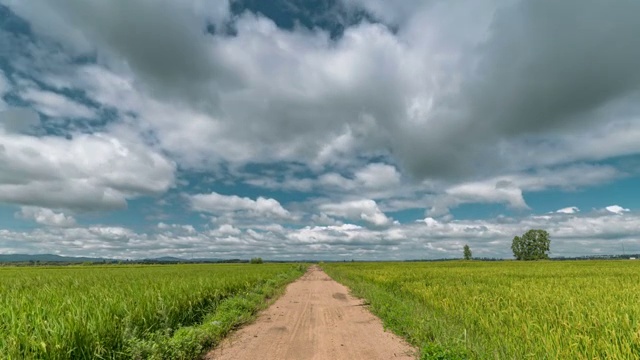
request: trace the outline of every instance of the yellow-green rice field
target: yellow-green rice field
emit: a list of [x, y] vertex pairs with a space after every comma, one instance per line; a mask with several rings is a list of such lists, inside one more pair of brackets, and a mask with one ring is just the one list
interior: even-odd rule
[[418, 263], [335, 263], [321, 265], [330, 276], [350, 287], [355, 294], [365, 299], [370, 305], [372, 311], [383, 319], [385, 326], [404, 337], [420, 348], [422, 359], [640, 359], [640, 261], [605, 261], [475, 262], [453, 261]]

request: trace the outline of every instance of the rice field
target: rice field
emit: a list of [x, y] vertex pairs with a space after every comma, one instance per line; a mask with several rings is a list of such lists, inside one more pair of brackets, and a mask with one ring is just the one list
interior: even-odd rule
[[192, 265], [90, 266], [0, 268], [0, 359], [193, 359], [211, 347], [233, 328], [250, 319], [256, 311], [266, 305], [266, 300], [282, 291], [285, 285], [297, 278], [305, 271], [306, 266], [286, 264]]
[[336, 280], [350, 287], [355, 295], [365, 298], [374, 313], [381, 317], [386, 327], [404, 337], [420, 348], [422, 359], [640, 359], [640, 261], [494, 262], [453, 262], [407, 263], [340, 263], [322, 264], [323, 269]]

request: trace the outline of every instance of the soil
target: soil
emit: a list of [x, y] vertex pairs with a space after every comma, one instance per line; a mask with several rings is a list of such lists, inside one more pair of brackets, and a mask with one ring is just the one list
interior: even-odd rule
[[285, 294], [266, 310], [260, 314], [255, 322], [244, 327], [229, 336], [216, 348], [206, 355], [207, 360], [243, 360], [252, 359], [275, 360], [343, 360], [366, 359], [370, 360], [415, 359], [417, 351], [396, 335], [384, 330], [380, 320], [367, 310], [362, 301], [351, 296], [347, 288], [333, 280], [317, 266], [312, 266], [304, 276], [287, 287]]

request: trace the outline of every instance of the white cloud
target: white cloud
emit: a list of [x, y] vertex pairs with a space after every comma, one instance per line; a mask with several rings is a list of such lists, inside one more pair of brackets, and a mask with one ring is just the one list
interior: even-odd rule
[[259, 197], [255, 200], [245, 197], [241, 197], [234, 195], [224, 195], [214, 192], [207, 194], [198, 194], [188, 196], [192, 209], [196, 211], [207, 212], [214, 214], [225, 214], [234, 213], [239, 211], [248, 213], [252, 215], [286, 219], [292, 218], [292, 215], [285, 209], [281, 205], [277, 200], [269, 198]]
[[314, 214], [311, 216], [311, 220], [313, 224], [320, 226], [335, 225], [342, 225], [342, 222], [339, 221], [331, 217], [324, 213], [320, 213], [322, 214]]
[[402, 182], [401, 174], [395, 166], [382, 163], [373, 163], [362, 166], [351, 165], [356, 168], [346, 176], [332, 171], [322, 173], [316, 176], [304, 177], [300, 174], [286, 175], [281, 179], [274, 178], [272, 173], [253, 175], [245, 183], [270, 189], [278, 189], [310, 192], [313, 191], [335, 195], [334, 199], [349, 194], [352, 198], [357, 196], [376, 199], [392, 197], [404, 192], [401, 188]]
[[573, 164], [568, 166], [553, 169], [541, 168], [533, 172], [517, 173], [490, 178], [483, 180], [458, 184], [445, 189], [443, 194], [436, 195], [433, 200], [424, 202], [431, 207], [427, 213], [431, 216], [440, 216], [448, 213], [450, 209], [462, 204], [471, 203], [498, 203], [505, 204], [514, 209], [529, 209], [523, 197], [524, 192], [536, 192], [551, 189], [573, 189], [606, 183], [617, 178], [624, 177], [623, 173], [612, 166], [604, 165]]
[[71, 227], [76, 225], [76, 221], [72, 216], [66, 215], [62, 212], [55, 212], [50, 209], [34, 207], [21, 207], [20, 212], [16, 214], [25, 219], [29, 219], [33, 220], [37, 223], [43, 225], [57, 227]]
[[21, 98], [31, 103], [34, 110], [51, 117], [62, 118], [92, 118], [96, 116], [96, 113], [91, 109], [86, 106], [72, 100], [65, 96], [52, 92], [31, 88], [29, 88], [19, 93]]
[[339, 217], [352, 220], [360, 220], [376, 226], [383, 226], [388, 225], [391, 221], [378, 207], [374, 200], [366, 199], [361, 200], [357, 200], [335, 203], [323, 204], [319, 206], [319, 210], [323, 213], [327, 215]]
[[402, 184], [400, 172], [394, 166], [381, 163], [372, 163], [357, 168], [350, 174], [346, 177], [336, 172], [326, 172], [312, 178], [308, 177], [302, 178], [295, 175], [287, 175], [281, 180], [275, 179], [272, 174], [258, 176], [254, 175], [244, 182], [252, 185], [272, 189], [280, 189], [302, 191], [312, 191], [360, 194], [366, 197], [385, 197], [398, 191], [397, 187]]
[[[113, 134], [126, 131], [125, 129], [113, 128], [111, 133], [75, 134], [69, 139], [55, 136], [38, 136], [10, 133], [0, 127], [0, 202], [5, 202], [40, 207], [91, 210], [121, 208], [126, 206], [126, 200], [142, 195], [161, 194], [174, 185], [175, 164], [159, 153], [141, 143], [139, 139], [126, 140], [128, 135], [115, 137]], [[0, 124], [3, 116], [0, 112]]]
[[322, 186], [328, 187], [332, 187], [347, 190], [353, 190], [355, 186], [353, 181], [337, 173], [327, 173], [320, 176], [317, 182]]
[[[39, 128], [38, 118], [0, 113], [0, 201], [24, 206], [82, 210], [122, 208], [136, 196], [163, 194], [174, 185], [176, 169], [230, 172], [225, 181], [301, 192], [322, 199], [287, 205], [294, 215], [275, 199], [205, 194], [189, 196], [192, 209], [213, 214], [218, 229], [203, 233], [177, 225], [165, 225], [157, 239], [130, 233], [132, 249], [148, 249], [156, 240], [170, 251], [181, 248], [180, 241], [214, 252], [211, 240], [221, 238], [231, 247], [223, 250], [229, 256], [253, 251], [254, 242], [269, 242], [274, 255], [289, 241], [311, 244], [304, 251], [375, 256], [389, 250], [385, 242], [393, 239], [402, 256], [427, 249], [449, 257], [468, 233], [479, 234], [477, 243], [521, 230], [526, 224], [552, 226], [566, 239], [581, 232], [563, 226], [583, 226], [597, 236], [603, 249], [608, 244], [602, 240], [615, 235], [592, 215], [546, 215], [509, 221], [518, 225], [487, 221], [450, 222], [449, 209], [467, 203], [504, 204], [516, 210], [529, 208], [524, 196], [541, 190], [583, 188], [638, 174], [633, 166], [597, 164], [606, 159], [640, 155], [639, 49], [636, 45], [638, 3], [629, 2], [615, 8], [599, 2], [579, 2], [416, 1], [344, 0], [351, 6], [361, 6], [393, 27], [361, 20], [335, 39], [319, 28], [283, 30], [263, 16], [247, 12], [231, 19], [228, 1], [139, 1], [126, 7], [94, 0], [80, 2], [0, 0], [28, 22], [34, 37], [0, 36], [8, 51], [16, 97], [29, 101], [33, 109], [52, 117], [73, 118], [85, 126], [80, 134], [52, 121]], [[264, 229], [246, 228], [260, 218], [312, 221], [307, 229], [281, 229], [269, 236]], [[429, 209], [424, 223], [397, 226], [384, 213], [408, 208]], [[97, 229], [63, 233], [81, 243], [83, 236], [108, 250], [117, 230], [103, 232]], [[286, 166], [293, 163], [302, 168], [291, 172], [240, 176], [246, 164]], [[234, 36], [205, 33], [205, 25], [230, 22], [236, 30]], [[80, 118], [94, 118], [99, 109], [115, 117], [100, 130]], [[626, 214], [610, 221], [633, 229], [628, 209], [613, 205], [606, 213]], [[98, 57], [95, 63], [78, 64], [74, 59], [87, 54]], [[81, 93], [95, 109], [62, 94]], [[8, 80], [0, 72], [0, 95], [9, 90]], [[379, 227], [355, 228], [343, 221], [362, 222]], [[564, 33], [562, 37], [548, 35], [551, 28]], [[419, 235], [427, 226], [431, 237]]]
[[579, 212], [580, 211], [579, 208], [574, 206], [575, 207], [568, 207], [557, 210], [556, 213], [569, 214], [575, 214]]
[[[53, 6], [42, 0], [26, 6], [16, 1], [8, 5], [27, 19], [39, 35], [54, 38], [72, 48], [97, 48], [102, 57], [99, 65], [67, 66], [72, 85], [84, 89], [93, 100], [134, 115], [139, 131], [154, 133], [162, 147], [183, 165], [205, 168], [224, 161], [240, 164], [255, 162], [300, 161], [313, 168], [333, 165], [348, 169], [356, 156], [390, 154], [404, 170], [417, 177], [466, 181], [535, 168], [560, 166], [576, 161], [592, 161], [640, 152], [635, 136], [640, 130], [634, 116], [638, 111], [634, 98], [640, 83], [634, 67], [616, 62], [616, 58], [635, 59], [640, 57], [628, 35], [638, 24], [626, 14], [634, 13], [631, 3], [614, 9], [600, 5], [503, 3], [492, 1], [430, 2], [403, 1], [392, 6], [376, 0], [349, 0], [348, 4], [362, 6], [397, 27], [396, 31], [366, 21], [347, 27], [341, 37], [330, 40], [326, 31], [280, 30], [270, 19], [247, 13], [234, 19], [237, 36], [216, 36], [202, 32], [202, 24], [223, 22], [230, 17], [228, 2], [219, 2], [213, 7], [198, 1], [163, 2], [161, 7], [144, 1], [123, 11], [116, 6], [93, 1]], [[589, 69], [588, 54], [596, 37], [607, 50], [594, 52], [612, 75], [605, 78]], [[589, 26], [589, 33], [575, 31], [594, 13], [605, 13], [599, 20], [611, 26]], [[590, 78], [602, 91], [572, 91], [575, 84]], [[565, 30], [566, 39], [543, 35], [548, 23]], [[537, 48], [514, 61], [511, 55], [529, 41]], [[553, 10], [575, 5], [577, 16], [565, 17], [568, 12]], [[527, 63], [540, 65], [535, 82], [528, 68]], [[542, 12], [556, 14], [554, 18], [541, 17]], [[569, 98], [563, 103], [552, 99]]]
[[607, 206], [605, 209], [609, 212], [616, 214], [621, 215], [626, 212], [629, 212], [630, 210], [626, 208], [624, 208], [618, 205], [610, 205], [612, 206]]
[[428, 217], [423, 220], [423, 221], [427, 226], [431, 228], [436, 227], [439, 225], [439, 222], [433, 218], [432, 217]]
[[247, 258], [261, 256], [268, 259], [350, 259], [373, 260], [382, 259], [461, 258], [463, 244], [468, 244], [477, 257], [512, 258], [510, 247], [513, 237], [532, 229], [545, 229], [551, 234], [551, 257], [622, 253], [622, 242], [627, 253], [640, 253], [640, 239], [636, 236], [640, 230], [640, 215], [630, 211], [624, 216], [612, 216], [595, 211], [568, 216], [531, 216], [520, 218], [501, 217], [485, 220], [454, 220], [445, 222], [430, 217], [418, 222], [371, 228], [350, 224], [316, 226], [312, 225], [294, 228], [271, 224], [237, 226], [226, 224], [212, 230], [200, 230], [177, 224], [158, 226], [158, 232], [143, 233], [120, 227], [95, 226], [84, 228], [65, 228], [47, 227], [29, 231], [0, 230], [3, 252], [38, 253], [58, 253], [68, 255], [83, 255], [125, 258], [142, 258], [158, 256], [204, 257], [227, 258]]
[[218, 233], [224, 235], [239, 235], [241, 234], [241, 230], [237, 228], [236, 229], [233, 225], [227, 224], [222, 224], [217, 230]]
[[160, 230], [165, 231], [169, 231], [173, 233], [193, 234], [197, 233], [196, 232], [195, 228], [191, 225], [177, 224], [167, 224], [165, 223], [161, 222], [157, 224], [157, 228]]
[[393, 187], [400, 185], [401, 179], [400, 175], [394, 166], [377, 163], [372, 163], [361, 169], [355, 173], [355, 181], [359, 183], [364, 187], [370, 189], [385, 189], [392, 190]]
[[244, 181], [247, 184], [258, 187], [270, 189], [283, 189], [297, 191], [312, 191], [316, 183], [314, 180], [307, 178], [297, 178], [293, 176], [288, 176], [281, 181], [279, 181], [269, 176], [265, 176], [264, 174], [259, 174], [257, 175], [253, 175], [248, 179]]
[[515, 209], [529, 209], [522, 195], [522, 190], [507, 180], [489, 180], [489, 181], [470, 183], [466, 183], [454, 186], [446, 190], [445, 194], [437, 196], [433, 201], [427, 213], [429, 216], [441, 216], [449, 213], [449, 209], [465, 203], [503, 203]]

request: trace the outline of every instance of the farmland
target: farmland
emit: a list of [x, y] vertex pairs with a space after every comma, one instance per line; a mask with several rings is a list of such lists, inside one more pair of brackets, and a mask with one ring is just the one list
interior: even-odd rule
[[267, 264], [257, 265], [239, 264], [233, 265], [88, 266], [17, 268], [0, 268], [0, 358], [15, 359], [35, 358], [44, 359], [115, 359], [119, 358], [192, 359], [215, 344], [232, 329], [251, 318], [257, 310], [265, 306], [265, 301], [281, 292], [286, 284], [299, 277], [305, 271], [305, 266], [288, 264]]
[[424, 359], [640, 359], [640, 262], [629, 261], [537, 262], [469, 262], [455, 261], [424, 263], [342, 263], [322, 264], [323, 269], [336, 280], [350, 287], [354, 294], [365, 299], [373, 312], [381, 318], [386, 326], [419, 348]]

